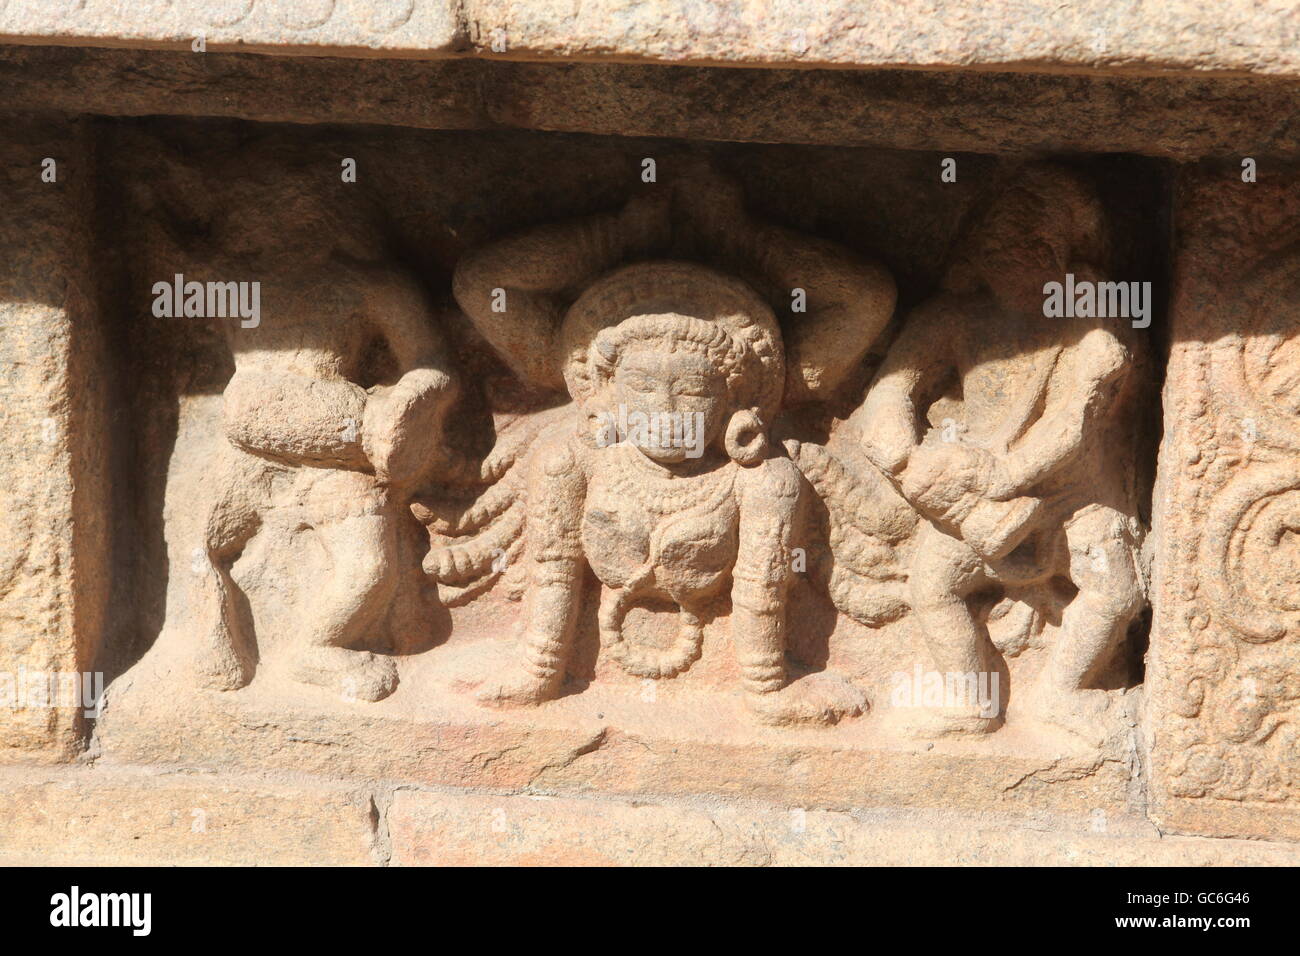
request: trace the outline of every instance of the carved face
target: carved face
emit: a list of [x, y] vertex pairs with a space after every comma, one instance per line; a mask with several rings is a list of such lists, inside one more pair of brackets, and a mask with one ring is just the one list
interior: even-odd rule
[[704, 355], [683, 351], [655, 351], [650, 343], [626, 349], [620, 356], [612, 383], [613, 411], [632, 444], [653, 460], [666, 464], [697, 458], [716, 442], [725, 425], [729, 407], [725, 377]]

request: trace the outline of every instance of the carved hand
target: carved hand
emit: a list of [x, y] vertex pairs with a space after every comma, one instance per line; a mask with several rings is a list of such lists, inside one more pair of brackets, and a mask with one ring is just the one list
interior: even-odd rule
[[990, 497], [989, 486], [1001, 482], [996, 476], [999, 471], [995, 459], [986, 451], [957, 443], [920, 445], [911, 455], [900, 481], [900, 491], [907, 500], [928, 516], [950, 523], [960, 523], [980, 500]]
[[386, 484], [398, 485], [415, 483], [449, 461], [442, 427], [442, 419], [457, 390], [452, 379], [444, 372], [432, 369], [418, 369], [408, 373], [393, 386], [379, 386], [371, 389], [362, 428], [362, 445], [379, 481]]
[[862, 448], [867, 459], [888, 478], [895, 480], [908, 464], [909, 458], [917, 446], [910, 422], [881, 414], [871, 418], [869, 430], [862, 435]]

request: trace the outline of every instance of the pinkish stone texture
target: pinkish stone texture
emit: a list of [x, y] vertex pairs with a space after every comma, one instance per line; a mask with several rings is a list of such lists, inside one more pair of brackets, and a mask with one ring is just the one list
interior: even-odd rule
[[[346, 865], [1251, 864], [1297, 861], [1297, 465], [1300, 160], [1295, 11], [1285, 4], [1179, 3], [1161, 13], [1098, 3], [898, 4], [391, 2], [0, 3], [0, 97], [22, 113], [0, 117], [0, 374], [6, 387], [0, 447], [0, 862]], [[33, 699], [31, 676], [59, 674], [106, 701]]]
[[1147, 707], [1153, 780], [1153, 816], [1165, 830], [1228, 836], [1300, 838], [1300, 650], [1300, 608], [1296, 604], [1295, 510], [1300, 499], [1300, 440], [1295, 393], [1297, 294], [1300, 260], [1300, 178], [1295, 169], [1273, 165], [1255, 182], [1243, 182], [1239, 166], [1216, 165], [1185, 172], [1180, 179], [1170, 362], [1165, 387], [1165, 427], [1157, 492], [1156, 574]]

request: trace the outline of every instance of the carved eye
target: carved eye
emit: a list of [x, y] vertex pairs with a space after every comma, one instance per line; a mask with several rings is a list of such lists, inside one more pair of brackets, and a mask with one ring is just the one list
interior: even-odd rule
[[674, 390], [677, 395], [706, 398], [713, 396], [713, 389], [710, 382], [701, 378], [687, 378], [678, 382]]
[[653, 392], [656, 387], [655, 382], [649, 377], [641, 374], [633, 373], [628, 373], [622, 379], [622, 384], [626, 387], [634, 391], [645, 393]]

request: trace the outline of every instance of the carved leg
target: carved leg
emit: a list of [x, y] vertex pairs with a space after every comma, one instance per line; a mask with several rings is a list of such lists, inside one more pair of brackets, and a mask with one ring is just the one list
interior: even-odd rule
[[788, 459], [774, 459], [752, 469], [741, 469], [736, 479], [740, 495], [739, 549], [732, 575], [732, 638], [741, 672], [746, 703], [759, 719], [770, 724], [833, 724], [845, 717], [860, 715], [869, 705], [865, 694], [845, 679], [832, 673], [815, 674], [790, 682], [786, 662], [786, 603], [792, 576], [792, 541], [800, 516], [800, 474]]
[[1135, 546], [1123, 516], [1110, 508], [1093, 508], [1066, 527], [1070, 576], [1079, 591], [1063, 614], [1062, 625], [1047, 662], [1025, 705], [1033, 715], [1068, 730], [1098, 746], [1106, 734], [1104, 715], [1111, 701], [1105, 691], [1085, 689], [1089, 680], [1107, 663], [1142, 604], [1142, 589], [1134, 558]]
[[778, 629], [772, 627], [752, 626], [763, 619], [761, 615], [746, 615], [737, 620], [733, 628], [733, 639], [738, 662], [741, 670], [743, 689], [751, 699], [761, 699], [786, 687], [787, 679], [784, 638]]
[[395, 592], [398, 583], [396, 526], [391, 516], [367, 514], [320, 525], [315, 529], [323, 546], [334, 564], [308, 608], [303, 641], [294, 655], [292, 667], [295, 679], [339, 691], [349, 697], [375, 701], [390, 695], [397, 685], [396, 665], [391, 657], [349, 648], [367, 638], [367, 631], [378, 622]]
[[524, 617], [526, 628], [520, 641], [517, 656], [507, 672], [488, 681], [477, 697], [480, 703], [495, 706], [533, 705], [557, 696], [564, 680], [579, 588], [576, 582], [566, 579], [563, 583], [535, 586], [530, 591]]
[[558, 696], [565, 674], [565, 648], [546, 634], [530, 629], [522, 637], [517, 658], [505, 673], [489, 680], [475, 698], [482, 704], [501, 707], [535, 705]]
[[190, 662], [196, 681], [200, 686], [218, 690], [235, 690], [252, 681], [256, 667], [257, 647], [243, 598], [231, 575], [231, 569], [247, 544], [261, 528], [261, 517], [252, 499], [260, 485], [250, 479], [251, 471], [239, 459], [227, 461], [220, 497], [209, 513], [205, 526], [203, 547], [192, 555], [194, 563], [187, 569], [199, 577], [196, 593], [199, 640]]
[[[922, 529], [909, 579], [909, 588], [915, 621], [922, 631], [934, 667], [947, 681], [948, 675], [961, 675], [955, 684], [968, 687], [972, 674], [976, 679], [989, 670], [988, 638], [969, 605], [969, 596], [989, 580], [985, 564], [967, 545], [926, 523]], [[994, 729], [998, 721], [975, 701], [949, 701], [940, 706], [919, 706], [915, 700], [912, 707], [898, 709], [891, 716], [900, 732], [916, 736], [986, 733]]]
[[869, 706], [864, 692], [839, 675], [825, 672], [809, 675], [789, 683], [785, 653], [784, 632], [776, 615], [741, 611], [733, 614], [733, 640], [741, 671], [746, 704], [763, 723], [778, 725], [803, 724], [834, 724], [846, 717], [860, 716]]

